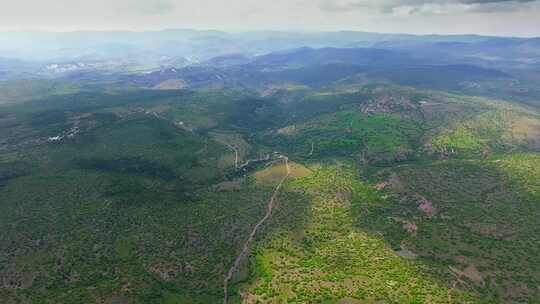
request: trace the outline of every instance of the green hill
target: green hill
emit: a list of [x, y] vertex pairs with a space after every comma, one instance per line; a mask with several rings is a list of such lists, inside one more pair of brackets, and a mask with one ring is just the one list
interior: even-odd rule
[[[538, 164], [540, 141], [540, 117], [537, 110], [508, 102], [390, 85], [333, 83], [319, 89], [277, 86], [262, 93], [243, 88], [153, 91], [133, 89], [108, 90], [96, 83], [82, 91], [48, 95], [0, 107], [0, 299], [5, 303], [223, 303], [223, 281], [254, 228], [267, 211], [269, 201], [274, 194], [274, 210], [257, 232], [229, 285], [230, 303], [533, 303], [540, 298], [539, 241], [540, 192]], [[292, 167], [291, 175], [286, 175], [285, 156]]]

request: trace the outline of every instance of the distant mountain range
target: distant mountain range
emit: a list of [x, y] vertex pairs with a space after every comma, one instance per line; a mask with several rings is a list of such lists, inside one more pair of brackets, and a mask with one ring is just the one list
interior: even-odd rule
[[151, 32], [123, 32], [119, 31], [105, 32], [92, 31], [80, 32], [0, 32], [0, 57], [50, 61], [123, 59], [127, 55], [134, 59], [144, 56], [159, 61], [159, 57], [184, 57], [193, 62], [203, 61], [218, 56], [239, 53], [251, 56], [301, 47], [310, 47], [314, 48], [335, 47], [407, 49], [429, 48], [466, 51], [477, 50], [490, 53], [495, 51], [520, 52], [539, 55], [540, 38], [513, 38], [470, 35], [430, 35], [422, 36], [403, 34], [385, 34], [347, 31], [337, 32], [275, 32], [271, 31], [255, 32], [240, 32], [230, 33], [218, 31], [178, 30], [163, 30]]
[[260, 89], [271, 84], [288, 84], [318, 87], [332, 83], [352, 84], [367, 79], [437, 90], [465, 91], [469, 94], [489, 95], [536, 102], [540, 96], [540, 66], [540, 38], [522, 38], [467, 35], [426, 35], [384, 34], [360, 32], [234, 32], [183, 30], [164, 30], [152, 32], [73, 32], [61, 33], [39, 32], [9, 32], [0, 34], [0, 80], [38, 78], [67, 79], [75, 81], [117, 81], [143, 88], [162, 88], [189, 87], [235, 86]]

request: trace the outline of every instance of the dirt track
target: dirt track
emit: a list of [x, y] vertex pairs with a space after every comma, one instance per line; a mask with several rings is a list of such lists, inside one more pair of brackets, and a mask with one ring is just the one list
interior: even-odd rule
[[274, 205], [274, 201], [278, 194], [280, 189], [287, 178], [290, 176], [291, 172], [288, 161], [288, 158], [284, 156], [283, 158], [285, 162], [287, 172], [276, 187], [267, 205], [267, 210], [265, 216], [255, 225], [250, 234], [244, 245], [242, 250], [235, 260], [233, 264], [229, 270], [224, 280], [224, 303], [227, 304], [228, 300], [228, 284], [239, 267], [244, 257], [248, 254], [251, 244], [255, 237], [257, 232], [260, 228], [271, 216]]

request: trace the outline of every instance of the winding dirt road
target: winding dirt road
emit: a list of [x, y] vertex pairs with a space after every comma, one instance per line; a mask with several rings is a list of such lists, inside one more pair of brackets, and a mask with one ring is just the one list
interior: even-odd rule
[[286, 170], [286, 175], [284, 176], [276, 187], [267, 205], [267, 210], [265, 216], [255, 225], [250, 234], [244, 245], [242, 250], [235, 260], [233, 264], [229, 270], [224, 280], [224, 304], [227, 304], [228, 300], [228, 284], [239, 267], [244, 257], [248, 254], [251, 244], [255, 237], [257, 232], [260, 228], [271, 216], [274, 207], [274, 203], [275, 199], [279, 193], [279, 191], [286, 179], [290, 176], [291, 172], [290, 167], [288, 161], [288, 157], [282, 156], [285, 162]]

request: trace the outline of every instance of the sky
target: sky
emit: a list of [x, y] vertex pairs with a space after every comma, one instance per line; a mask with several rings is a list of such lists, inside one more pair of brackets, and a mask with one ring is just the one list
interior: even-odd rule
[[540, 0], [12, 0], [0, 0], [2, 2], [0, 13], [0, 30], [36, 30], [59, 31], [94, 30], [132, 30], [137, 31], [173, 28], [210, 29], [229, 31], [269, 30], [292, 31], [322, 31], [351, 30], [392, 33], [437, 34], [459, 34], [463, 33], [508, 36], [540, 36]]

